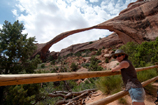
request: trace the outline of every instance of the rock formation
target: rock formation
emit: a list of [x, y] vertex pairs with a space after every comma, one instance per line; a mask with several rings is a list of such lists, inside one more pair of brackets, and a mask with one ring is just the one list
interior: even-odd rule
[[[95, 42], [91, 46], [89, 43], [79, 44], [77, 47], [76, 45], [70, 46], [67, 50], [71, 52], [76, 52], [80, 50], [83, 50], [87, 48], [98, 48], [97, 45], [98, 44], [104, 44], [104, 46], [105, 48], [113, 45], [117, 43], [117, 44], [124, 43], [124, 44], [130, 41], [134, 41], [135, 42], [140, 43], [146, 40], [154, 40], [158, 35], [158, 0], [137, 0], [136, 2], [130, 3], [126, 9], [120, 12], [119, 16], [117, 16], [114, 18], [97, 25], [91, 27], [80, 29], [78, 29], [62, 33], [58, 35], [54, 38], [48, 42], [43, 44], [39, 44], [38, 47], [37, 51], [34, 53], [32, 57], [33, 57], [38, 54], [40, 54], [43, 60], [49, 51], [49, 48], [54, 44], [58, 42], [64, 38], [75, 33], [76, 33], [92, 29], [107, 29], [114, 32], [113, 34], [106, 38], [104, 38], [105, 40], [103, 41], [102, 39], [101, 41], [96, 43], [96, 45], [94, 44]], [[64, 48], [63, 51], [59, 54], [63, 54], [64, 52]], [[106, 42], [109, 41], [110, 43]], [[109, 38], [110, 36], [111, 38], [111, 39]]]
[[117, 34], [116, 33], [112, 33], [112, 34], [106, 37], [96, 41], [88, 42], [80, 44], [73, 45], [67, 48], [61, 50], [59, 53], [60, 56], [66, 56], [66, 55], [71, 53], [75, 53], [86, 50], [87, 49], [91, 50], [96, 49], [100, 49], [104, 48], [102, 47], [107, 48], [118, 45], [122, 45], [123, 43], [119, 38]]

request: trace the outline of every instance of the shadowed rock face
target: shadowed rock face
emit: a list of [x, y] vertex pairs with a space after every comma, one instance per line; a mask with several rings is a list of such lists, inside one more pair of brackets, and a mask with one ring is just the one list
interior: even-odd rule
[[[124, 44], [130, 41], [134, 41], [135, 42], [140, 43], [146, 40], [154, 40], [158, 35], [158, 0], [148, 0], [142, 1], [144, 0], [138, 0], [138, 1], [131, 3], [128, 5], [127, 9], [124, 10], [120, 12], [119, 16], [118, 16], [114, 18], [97, 25], [88, 28], [78, 29], [62, 33], [58, 35], [54, 38], [48, 42], [43, 44], [38, 44], [36, 52], [34, 53], [32, 57], [33, 57], [38, 54], [42, 55], [41, 56], [41, 59], [44, 59], [49, 51], [49, 48], [54, 44], [58, 42], [64, 38], [75, 33], [76, 33], [92, 29], [107, 29], [114, 32], [113, 34], [106, 38], [102, 42], [99, 40], [104, 46], [106, 48], [108, 47], [116, 44], [116, 41], [119, 45], [120, 43], [124, 43]], [[79, 50], [83, 50], [87, 48], [98, 48], [97, 45], [99, 42], [96, 45], [94, 44], [90, 46], [88, 43], [84, 43], [83, 45], [79, 45], [78, 47], [74, 47], [75, 45], [69, 47], [67, 50], [70, 51], [76, 52]], [[63, 52], [61, 51], [60, 55], [61, 53], [62, 55], [64, 51]], [[85, 46], [87, 47], [82, 47], [80, 46]]]
[[86, 50], [87, 49], [91, 50], [96, 49], [109, 48], [113, 46], [119, 45], [123, 45], [123, 42], [121, 41], [116, 33], [112, 33], [112, 34], [106, 37], [96, 41], [88, 42], [80, 44], [73, 45], [67, 48], [61, 50], [59, 53], [60, 56], [66, 56], [66, 55], [71, 53], [75, 53]]

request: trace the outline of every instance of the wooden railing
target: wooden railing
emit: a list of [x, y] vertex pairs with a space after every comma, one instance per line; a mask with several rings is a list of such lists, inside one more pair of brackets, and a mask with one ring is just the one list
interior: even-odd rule
[[[28, 84], [39, 83], [48, 82], [61, 81], [66, 80], [81, 79], [86, 78], [99, 77], [106, 76], [117, 75], [121, 73], [120, 71], [112, 72], [109, 70], [105, 70], [107, 71], [97, 71], [81, 72], [74, 72], [64, 73], [66, 72], [62, 73], [51, 73], [35, 74], [14, 74], [0, 75], [0, 86], [14, 85], [23, 84]], [[140, 68], [136, 68], [137, 73], [139, 71], [141, 71], [146, 70], [154, 68], [158, 68], [158, 65], [153, 65], [155, 66], [144, 67]]]
[[[99, 77], [106, 76], [117, 75], [121, 73], [120, 71], [111, 72], [110, 70], [105, 70], [107, 71], [98, 71], [80, 72], [60, 73], [54, 73], [36, 74], [14, 74], [0, 75], [0, 86], [16, 85], [21, 84], [28, 84], [39, 83], [48, 82], [61, 81], [66, 80], [81, 79], [86, 78]], [[120, 91], [120, 92], [105, 98], [93, 103], [87, 105], [104, 105], [109, 103], [124, 96], [128, 94], [128, 92], [122, 91]], [[156, 65], [152, 66], [139, 68], [136, 68], [136, 71], [142, 71], [154, 68], [158, 68], [158, 65]], [[157, 80], [158, 80], [158, 76], [157, 76], [142, 83], [143, 86], [145, 86]]]
[[[118, 99], [128, 94], [128, 92], [126, 91], [121, 91], [117, 93], [109, 96], [105, 98], [99, 100], [95, 102], [94, 102], [86, 105], [105, 105]], [[158, 76], [157, 76], [153, 78], [141, 83], [143, 86], [144, 87], [149, 84], [157, 80], [158, 80]]]

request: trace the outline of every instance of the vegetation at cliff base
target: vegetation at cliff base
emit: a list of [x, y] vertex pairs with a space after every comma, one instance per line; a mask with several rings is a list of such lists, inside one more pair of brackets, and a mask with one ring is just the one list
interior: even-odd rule
[[151, 41], [147, 42], [148, 41], [143, 42], [140, 44], [135, 43], [133, 42], [129, 42], [125, 45], [123, 45], [120, 49], [124, 50], [129, 56], [129, 60], [131, 60], [134, 66], [137, 67], [144, 67], [146, 64], [151, 63], [149, 64], [154, 65], [156, 61], [157, 63], [158, 61], [158, 38], [156, 38], [155, 41]]

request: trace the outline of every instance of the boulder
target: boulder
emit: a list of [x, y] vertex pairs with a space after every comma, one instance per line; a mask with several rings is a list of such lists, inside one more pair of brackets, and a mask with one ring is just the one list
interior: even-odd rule
[[117, 61], [112, 61], [106, 64], [106, 69], [109, 70], [115, 67], [115, 65], [116, 67], [119, 62]]

